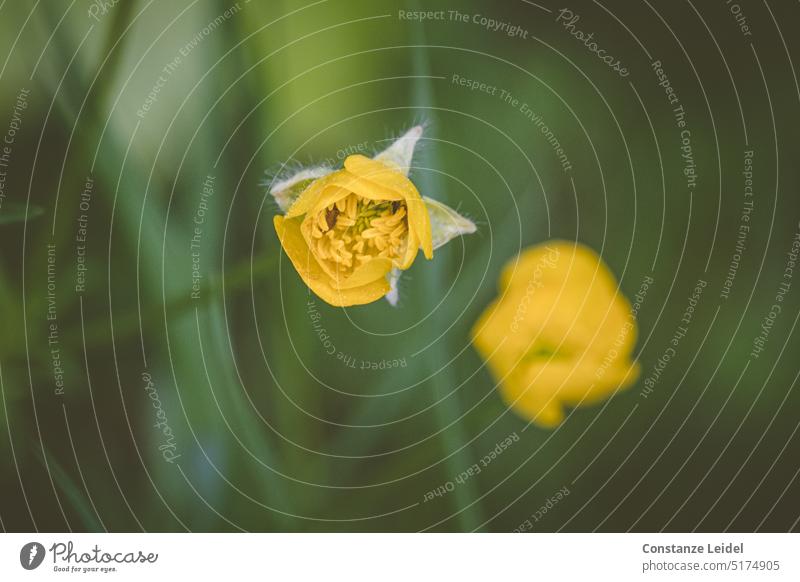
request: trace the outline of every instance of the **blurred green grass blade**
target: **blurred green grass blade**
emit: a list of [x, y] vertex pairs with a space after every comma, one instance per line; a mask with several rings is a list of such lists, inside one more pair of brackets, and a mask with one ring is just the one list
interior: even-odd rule
[[275, 448], [268, 439], [269, 434], [262, 428], [250, 405], [242, 395], [244, 389], [238, 381], [232, 360], [228, 357], [227, 335], [224, 320], [224, 316], [219, 305], [214, 303], [210, 312], [208, 326], [217, 329], [211, 336], [216, 344], [215, 354], [221, 354], [219, 365], [220, 373], [225, 377], [224, 384], [230, 388], [218, 395], [228, 401], [226, 408], [232, 409], [235, 413], [231, 418], [235, 419], [236, 423], [233, 429], [244, 444], [268, 469], [246, 457], [245, 469], [257, 472], [257, 477], [261, 482], [268, 505], [283, 512], [272, 512], [272, 518], [278, 526], [275, 530], [286, 531], [292, 527], [292, 519], [284, 513], [295, 513], [283, 478], [270, 469], [275, 468], [279, 461]]
[[44, 455], [36, 446], [34, 449], [35, 453], [42, 465], [49, 469], [55, 481], [70, 501], [70, 507], [76, 511], [81, 521], [82, 531], [95, 532], [107, 531], [99, 521], [96, 513], [82, 491], [58, 462], [55, 457], [43, 446]]
[[[126, 31], [131, 23], [131, 18], [135, 11], [138, 0], [128, 0], [119, 4], [113, 12], [111, 24], [106, 34], [102, 56], [108, 55], [99, 77], [94, 102], [102, 107], [108, 103], [108, 96], [113, 86], [118, 68], [124, 54], [123, 46], [130, 36], [130, 31]], [[99, 114], [106, 109], [96, 108], [89, 111], [94, 114]]]
[[[469, 257], [460, 276], [468, 281], [480, 280], [492, 255], [500, 257], [511, 257], [518, 251], [519, 241], [512, 236], [496, 237], [492, 245], [483, 245], [476, 249]], [[452, 333], [466, 334], [479, 313], [497, 292], [495, 286], [487, 284], [481, 287], [465, 313], [458, 313], [463, 308], [458, 304], [451, 308], [446, 303], [441, 307], [447, 314], [446, 320], [459, 318], [453, 328]], [[333, 440], [328, 452], [335, 454], [358, 456], [368, 454], [379, 448], [380, 442], [363, 438], [359, 430], [341, 430]], [[347, 420], [348, 424], [355, 426], [362, 426], [379, 422], [386, 422], [385, 405], [380, 399], [368, 398], [357, 402]], [[495, 228], [497, 232], [512, 232], [519, 228], [519, 215], [532, 215], [534, 207], [534, 193], [530, 187], [519, 199], [519, 209], [510, 209]], [[380, 394], [413, 381], [412, 368], [399, 368], [375, 386], [374, 392]], [[413, 405], [418, 403], [413, 390], [407, 390], [394, 396], [392, 418], [398, 418], [408, 413]], [[499, 262], [490, 268], [486, 275], [486, 280], [493, 281], [497, 279], [503, 263]], [[538, 233], [541, 229], [538, 225], [531, 229]], [[540, 218], [540, 222], [544, 222], [545, 218]]]
[[[130, 38], [131, 17], [134, 12], [136, 0], [123, 3], [114, 13], [111, 23], [105, 34], [102, 51], [98, 56], [97, 67], [101, 67], [93, 81], [89, 75], [84, 75], [78, 63], [69, 61], [66, 56], [74, 53], [76, 47], [65, 26], [56, 27], [58, 15], [51, 9], [44, 9], [42, 13], [48, 27], [53, 30], [53, 53], [59, 61], [59, 67], [69, 68], [64, 77], [65, 82], [55, 95], [55, 102], [59, 111], [62, 125], [74, 132], [80, 131], [80, 139], [75, 140], [74, 152], [70, 154], [64, 170], [64, 178], [58, 185], [64, 193], [77, 184], [84, 184], [85, 178], [90, 172], [92, 159], [99, 146], [98, 142], [107, 113], [108, 96], [115, 80], [127, 45]], [[59, 220], [53, 224], [52, 243], [58, 246], [67, 246], [73, 235], [74, 222], [78, 211], [78, 205], [59, 204]], [[31, 264], [40, 264], [46, 261], [46, 245], [34, 245], [31, 252]], [[73, 309], [76, 302], [75, 295], [65, 295], [59, 308], [65, 310]], [[44, 300], [40, 293], [29, 297], [31, 311], [37, 311]], [[116, 176], [109, 176], [108, 184], [115, 184]], [[57, 89], [45, 87], [44, 93], [52, 93]], [[75, 117], [80, 109], [80, 118]]]
[[27, 213], [24, 205], [16, 203], [10, 202], [3, 205], [2, 210], [0, 210], [0, 225], [10, 224], [27, 221], [35, 218], [43, 214], [43, 209], [39, 206], [31, 205]]
[[[266, 254], [252, 260], [249, 258], [243, 259], [232, 267], [226, 270], [224, 281], [226, 293], [230, 296], [249, 289], [251, 272], [255, 280], [259, 280], [272, 273], [277, 265], [277, 257], [273, 254]], [[171, 317], [181, 317], [194, 310], [197, 306], [206, 304], [221, 291], [222, 283], [209, 277], [209, 283], [201, 288], [199, 299], [193, 299], [188, 288], [179, 293], [165, 304], [160, 303], [152, 310], [157, 313], [166, 312]], [[115, 316], [114, 325], [115, 339], [122, 342], [129, 336], [139, 331], [139, 317], [136, 311], [131, 310]], [[102, 316], [86, 324], [86, 336], [87, 347], [93, 347], [108, 341], [108, 319]], [[76, 331], [74, 336], [80, 341], [80, 332]], [[70, 334], [69, 339], [73, 339]]]
[[[438, 402], [434, 409], [444, 453], [447, 457], [444, 467], [450, 477], [458, 475], [472, 466], [474, 461], [467, 443], [469, 437], [465, 433], [462, 407], [457, 393], [447, 394], [456, 383], [451, 367], [438, 368], [449, 358], [446, 335], [426, 352], [431, 369], [440, 369], [431, 380], [433, 400]], [[434, 100], [430, 79], [430, 66], [423, 23], [413, 26], [412, 42], [413, 46], [412, 62], [415, 77], [413, 98], [416, 106], [423, 110], [432, 122], [434, 117]], [[449, 498], [454, 500], [459, 528], [466, 531], [476, 530], [483, 521], [477, 501], [477, 493], [474, 481], [470, 480], [455, 489]], [[442, 296], [446, 288], [444, 278], [446, 270], [441, 257], [428, 265], [421, 276], [427, 297], [437, 298]], [[436, 172], [421, 172], [416, 179], [419, 189], [423, 192], [436, 192], [439, 200], [447, 204], [445, 192]], [[445, 313], [439, 309], [432, 317], [442, 328], [446, 327]], [[428, 150], [428, 163], [431, 168], [437, 168], [436, 155]], [[409, 10], [419, 10], [418, 1], [408, 0]]]

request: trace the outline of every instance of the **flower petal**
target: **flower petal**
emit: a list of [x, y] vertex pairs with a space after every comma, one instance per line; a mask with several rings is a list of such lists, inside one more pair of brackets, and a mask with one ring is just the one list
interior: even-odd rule
[[359, 154], [347, 156], [344, 165], [346, 170], [355, 175], [375, 183], [400, 194], [403, 199], [419, 197], [417, 189], [409, 179], [395, 168], [376, 160], [368, 158]]
[[431, 259], [433, 255], [430, 221], [427, 208], [414, 184], [404, 175], [379, 161], [369, 159], [361, 155], [351, 155], [345, 161], [345, 168], [350, 172], [368, 181], [372, 184], [377, 184], [400, 195], [407, 205], [409, 231], [415, 233], [426, 258]]
[[338, 171], [313, 181], [298, 197], [286, 213], [286, 218], [293, 218], [307, 213], [316, 206], [323, 193], [333, 182]]
[[281, 210], [286, 213], [307, 187], [317, 179], [326, 176], [334, 171], [326, 166], [321, 166], [317, 167], [304, 169], [297, 172], [285, 179], [271, 184], [270, 193], [276, 201]]
[[430, 219], [427, 207], [421, 198], [410, 199], [406, 200], [408, 211], [408, 219], [409, 231], [415, 233], [419, 240], [419, 245], [423, 252], [425, 257], [430, 260], [433, 256], [433, 251], [431, 229]]
[[333, 306], [345, 306], [358, 305], [370, 303], [384, 296], [389, 290], [389, 284], [385, 277], [379, 278], [360, 286], [344, 289], [337, 288], [331, 278], [321, 267], [310, 251], [300, 230], [301, 218], [287, 219], [279, 215], [274, 217], [274, 225], [280, 242], [298, 273], [309, 288], [322, 299]]
[[[376, 257], [357, 267], [350, 276], [345, 279], [335, 280], [337, 287], [344, 289], [348, 289], [365, 285], [373, 282], [378, 279], [382, 279], [386, 282], [386, 276], [392, 268], [392, 261], [386, 258]], [[387, 284], [387, 293], [388, 291], [388, 282]]]
[[[362, 197], [378, 201], [399, 201], [405, 199], [402, 190], [394, 187], [391, 181], [375, 179], [376, 175], [365, 176], [353, 171], [354, 164], [348, 163], [352, 158], [357, 157], [370, 161], [362, 156], [349, 156], [345, 162], [345, 169], [337, 172], [333, 175], [333, 183]], [[402, 177], [402, 175], [375, 161], [386, 171]]]
[[512, 384], [505, 382], [500, 386], [500, 393], [506, 403], [520, 415], [531, 420], [542, 428], [554, 428], [560, 424], [564, 418], [563, 408], [557, 400], [544, 401], [537, 393], [535, 387], [531, 386], [524, 391], [516, 391], [511, 389]]

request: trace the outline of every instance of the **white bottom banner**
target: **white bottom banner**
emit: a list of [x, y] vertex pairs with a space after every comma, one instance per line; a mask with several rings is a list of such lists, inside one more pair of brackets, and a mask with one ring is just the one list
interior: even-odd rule
[[397, 581], [447, 579], [459, 580], [615, 580], [800, 580], [800, 538], [795, 534], [188, 534], [4, 534], [0, 536], [0, 580], [169, 580], [179, 576], [196, 575], [203, 580], [225, 577], [231, 580], [254, 580]]

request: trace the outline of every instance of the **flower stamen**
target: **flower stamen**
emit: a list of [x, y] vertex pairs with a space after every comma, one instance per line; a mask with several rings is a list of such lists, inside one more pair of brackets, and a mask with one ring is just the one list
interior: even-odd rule
[[311, 219], [310, 226], [312, 242], [318, 257], [326, 262], [339, 276], [348, 277], [356, 268], [377, 257], [387, 258], [393, 261], [399, 260], [403, 256], [408, 240], [408, 224], [406, 204], [402, 201], [374, 201], [352, 193], [328, 206]]

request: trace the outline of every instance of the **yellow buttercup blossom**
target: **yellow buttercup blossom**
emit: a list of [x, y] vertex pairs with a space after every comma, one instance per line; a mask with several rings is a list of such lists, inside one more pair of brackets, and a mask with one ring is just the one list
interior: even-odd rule
[[370, 303], [386, 295], [390, 290], [389, 272], [393, 270], [406, 270], [412, 265], [420, 248], [428, 260], [432, 258], [433, 250], [430, 218], [425, 204], [415, 186], [401, 170], [389, 163], [353, 154], [345, 160], [343, 169], [312, 180], [283, 215], [274, 216], [274, 225], [282, 246], [299, 274], [311, 290], [332, 306], [346, 306]]
[[500, 295], [484, 312], [475, 324], [472, 333], [474, 345], [487, 364], [506, 403], [520, 415], [544, 427], [554, 427], [564, 419], [564, 406], [577, 406], [595, 403], [632, 384], [638, 377], [639, 365], [631, 359], [637, 335], [636, 322], [629, 303], [621, 294], [613, 275], [597, 254], [583, 245], [561, 241], [552, 241], [526, 250], [506, 265], [499, 280]]

